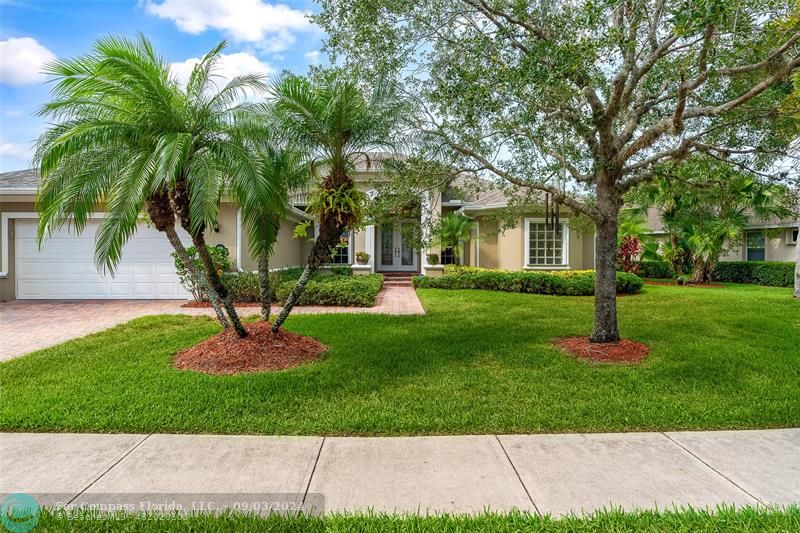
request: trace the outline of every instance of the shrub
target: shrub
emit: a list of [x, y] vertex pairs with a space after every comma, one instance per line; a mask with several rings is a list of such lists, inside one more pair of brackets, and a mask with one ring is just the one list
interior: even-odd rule
[[640, 261], [639, 276], [647, 278], [672, 278], [676, 276], [671, 264], [665, 261], [659, 261]]
[[[457, 266], [456, 268], [445, 267], [445, 274], [438, 278], [420, 276], [414, 277], [414, 286], [421, 288], [462, 289], [476, 289], [526, 293], [561, 295], [594, 295], [595, 271], [533, 271], [515, 272], [483, 269], [472, 267]], [[622, 272], [617, 272], [617, 293], [638, 293], [644, 283], [637, 275]]]
[[237, 303], [256, 302], [260, 301], [260, 294], [261, 294], [258, 275], [250, 272], [243, 272], [239, 273], [225, 273], [220, 279], [227, 290], [233, 302]]
[[[376, 296], [383, 286], [383, 276], [379, 274], [371, 274], [359, 276], [337, 275], [317, 276], [309, 282], [298, 303], [300, 305], [321, 305], [370, 307], [374, 305]], [[289, 280], [282, 283], [277, 287], [276, 298], [278, 302], [284, 302], [295, 285], [295, 281]]]
[[[195, 276], [189, 270], [184, 263], [175, 252], [172, 252], [175, 268], [181, 284], [193, 297], [197, 301], [204, 301], [208, 299]], [[208, 249], [218, 273], [221, 275], [231, 269], [232, 264], [229, 258], [229, 252], [227, 248], [221, 245], [216, 246], [209, 246]], [[189, 246], [185, 249], [194, 264], [196, 272], [203, 272], [203, 265], [194, 246]]]
[[783, 287], [791, 287], [794, 282], [795, 262], [747, 261], [717, 262], [712, 273], [712, 278], [719, 281], [765, 285]]

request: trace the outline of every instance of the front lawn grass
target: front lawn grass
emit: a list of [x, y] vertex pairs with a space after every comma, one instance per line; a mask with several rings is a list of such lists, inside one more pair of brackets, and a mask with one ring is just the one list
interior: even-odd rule
[[541, 533], [631, 531], [659, 533], [664, 532], [701, 532], [800, 531], [800, 508], [793, 506], [784, 509], [758, 508], [719, 508], [715, 512], [687, 509], [676, 511], [642, 511], [626, 513], [618, 510], [598, 512], [591, 516], [569, 516], [557, 519], [522, 513], [496, 514], [488, 513], [472, 517], [447, 515], [431, 516], [357, 515], [334, 515], [323, 517], [296, 516], [290, 517], [275, 515], [261, 517], [229, 513], [218, 515], [165, 516], [151, 515], [114, 515], [104, 518], [85, 512], [71, 517], [63, 513], [44, 511], [40, 518], [36, 531], [138, 532], [187, 531], [308, 532], [361, 532], [415, 532], [455, 533], [478, 532], [537, 532]]
[[732, 285], [717, 290], [647, 285], [641, 294], [618, 298], [622, 336], [650, 345], [652, 355], [636, 366], [596, 365], [573, 359], [551, 345], [552, 338], [590, 333], [593, 299], [477, 291], [419, 290], [428, 315], [403, 317], [360, 314], [291, 316], [289, 329], [314, 336], [331, 348], [321, 362], [283, 372], [219, 377], [175, 370], [171, 365], [172, 354], [219, 331], [212, 319], [183, 316], [148, 316], [93, 335], [0, 364], [0, 430], [11, 431], [152, 432], [360, 435], [529, 433], [786, 427], [800, 425], [800, 301], [792, 300], [790, 289]]

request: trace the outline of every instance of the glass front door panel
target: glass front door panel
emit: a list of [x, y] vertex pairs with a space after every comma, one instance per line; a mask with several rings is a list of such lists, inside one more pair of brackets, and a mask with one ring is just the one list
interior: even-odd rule
[[393, 224], [383, 224], [381, 227], [381, 266], [393, 266], [394, 246], [394, 229]]
[[414, 266], [414, 251], [408, 241], [410, 239], [413, 229], [412, 223], [403, 223], [400, 225], [401, 229], [400, 234], [401, 250], [401, 264], [404, 266]]

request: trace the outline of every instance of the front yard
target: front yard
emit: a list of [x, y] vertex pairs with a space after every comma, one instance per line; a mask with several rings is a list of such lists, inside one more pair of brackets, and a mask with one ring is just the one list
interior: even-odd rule
[[800, 302], [791, 299], [791, 290], [742, 285], [713, 289], [646, 286], [641, 294], [619, 298], [622, 336], [650, 345], [651, 355], [635, 367], [595, 365], [573, 359], [551, 345], [552, 338], [589, 334], [593, 299], [475, 291], [419, 290], [427, 316], [333, 315], [296, 315], [288, 321], [289, 329], [316, 337], [331, 348], [322, 362], [283, 372], [221, 377], [178, 371], [171, 366], [172, 354], [219, 331], [212, 319], [181, 316], [149, 316], [103, 332], [0, 364], [0, 431], [179, 432], [354, 435], [576, 432], [691, 429], [760, 428], [800, 425]]

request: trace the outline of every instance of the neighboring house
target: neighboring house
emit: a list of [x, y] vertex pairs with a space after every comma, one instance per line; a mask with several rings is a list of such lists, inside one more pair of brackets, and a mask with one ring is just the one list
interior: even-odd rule
[[[796, 258], [795, 251], [798, 241], [798, 222], [793, 219], [783, 220], [773, 219], [762, 221], [752, 221], [747, 227], [741, 243], [728, 243], [725, 247], [724, 254], [720, 257], [720, 261], [783, 261], [794, 262]], [[657, 240], [664, 241], [668, 238], [657, 209], [651, 208], [647, 214], [646, 226]]]
[[[169, 244], [164, 236], [142, 223], [123, 251], [121, 264], [113, 277], [99, 273], [94, 261], [94, 236], [103, 213], [99, 211], [80, 236], [75, 236], [66, 225], [38, 247], [36, 236], [38, 216], [34, 205], [39, 176], [35, 169], [0, 174], [0, 299], [170, 299], [187, 297], [176, 276]], [[508, 205], [508, 198], [488, 180], [484, 192], [465, 196], [452, 189], [421, 195], [420, 213], [427, 213], [434, 219], [456, 210], [475, 220], [475, 237], [465, 244], [461, 262], [468, 265], [512, 270], [531, 269], [592, 269], [594, 261], [594, 240], [592, 231], [579, 231], [570, 227], [568, 210], [562, 210], [560, 232], [545, 225], [543, 206], [521, 211], [517, 225], [500, 233], [493, 215]], [[343, 246], [337, 248], [331, 259], [331, 264], [352, 265], [355, 273], [386, 272], [403, 272], [441, 275], [442, 265], [427, 265], [427, 254], [436, 252], [446, 263], [453, 252], [434, 245], [428, 250], [416, 250], [408, 239], [403, 225], [420, 225], [419, 218], [401, 218], [388, 223], [368, 226], [343, 237]], [[219, 222], [205, 233], [209, 244], [226, 246], [239, 271], [256, 270], [256, 262], [249, 252], [236, 206], [223, 201]], [[305, 264], [311, 240], [293, 238], [292, 231], [297, 223], [306, 217], [304, 195], [292, 199], [291, 217], [282, 225], [270, 266], [276, 268]], [[374, 158], [370, 165], [359, 161], [354, 178], [360, 189], [374, 196], [376, 183], [386, 179], [380, 168], [380, 158]], [[358, 265], [354, 256], [363, 250], [371, 256], [367, 265]]]

